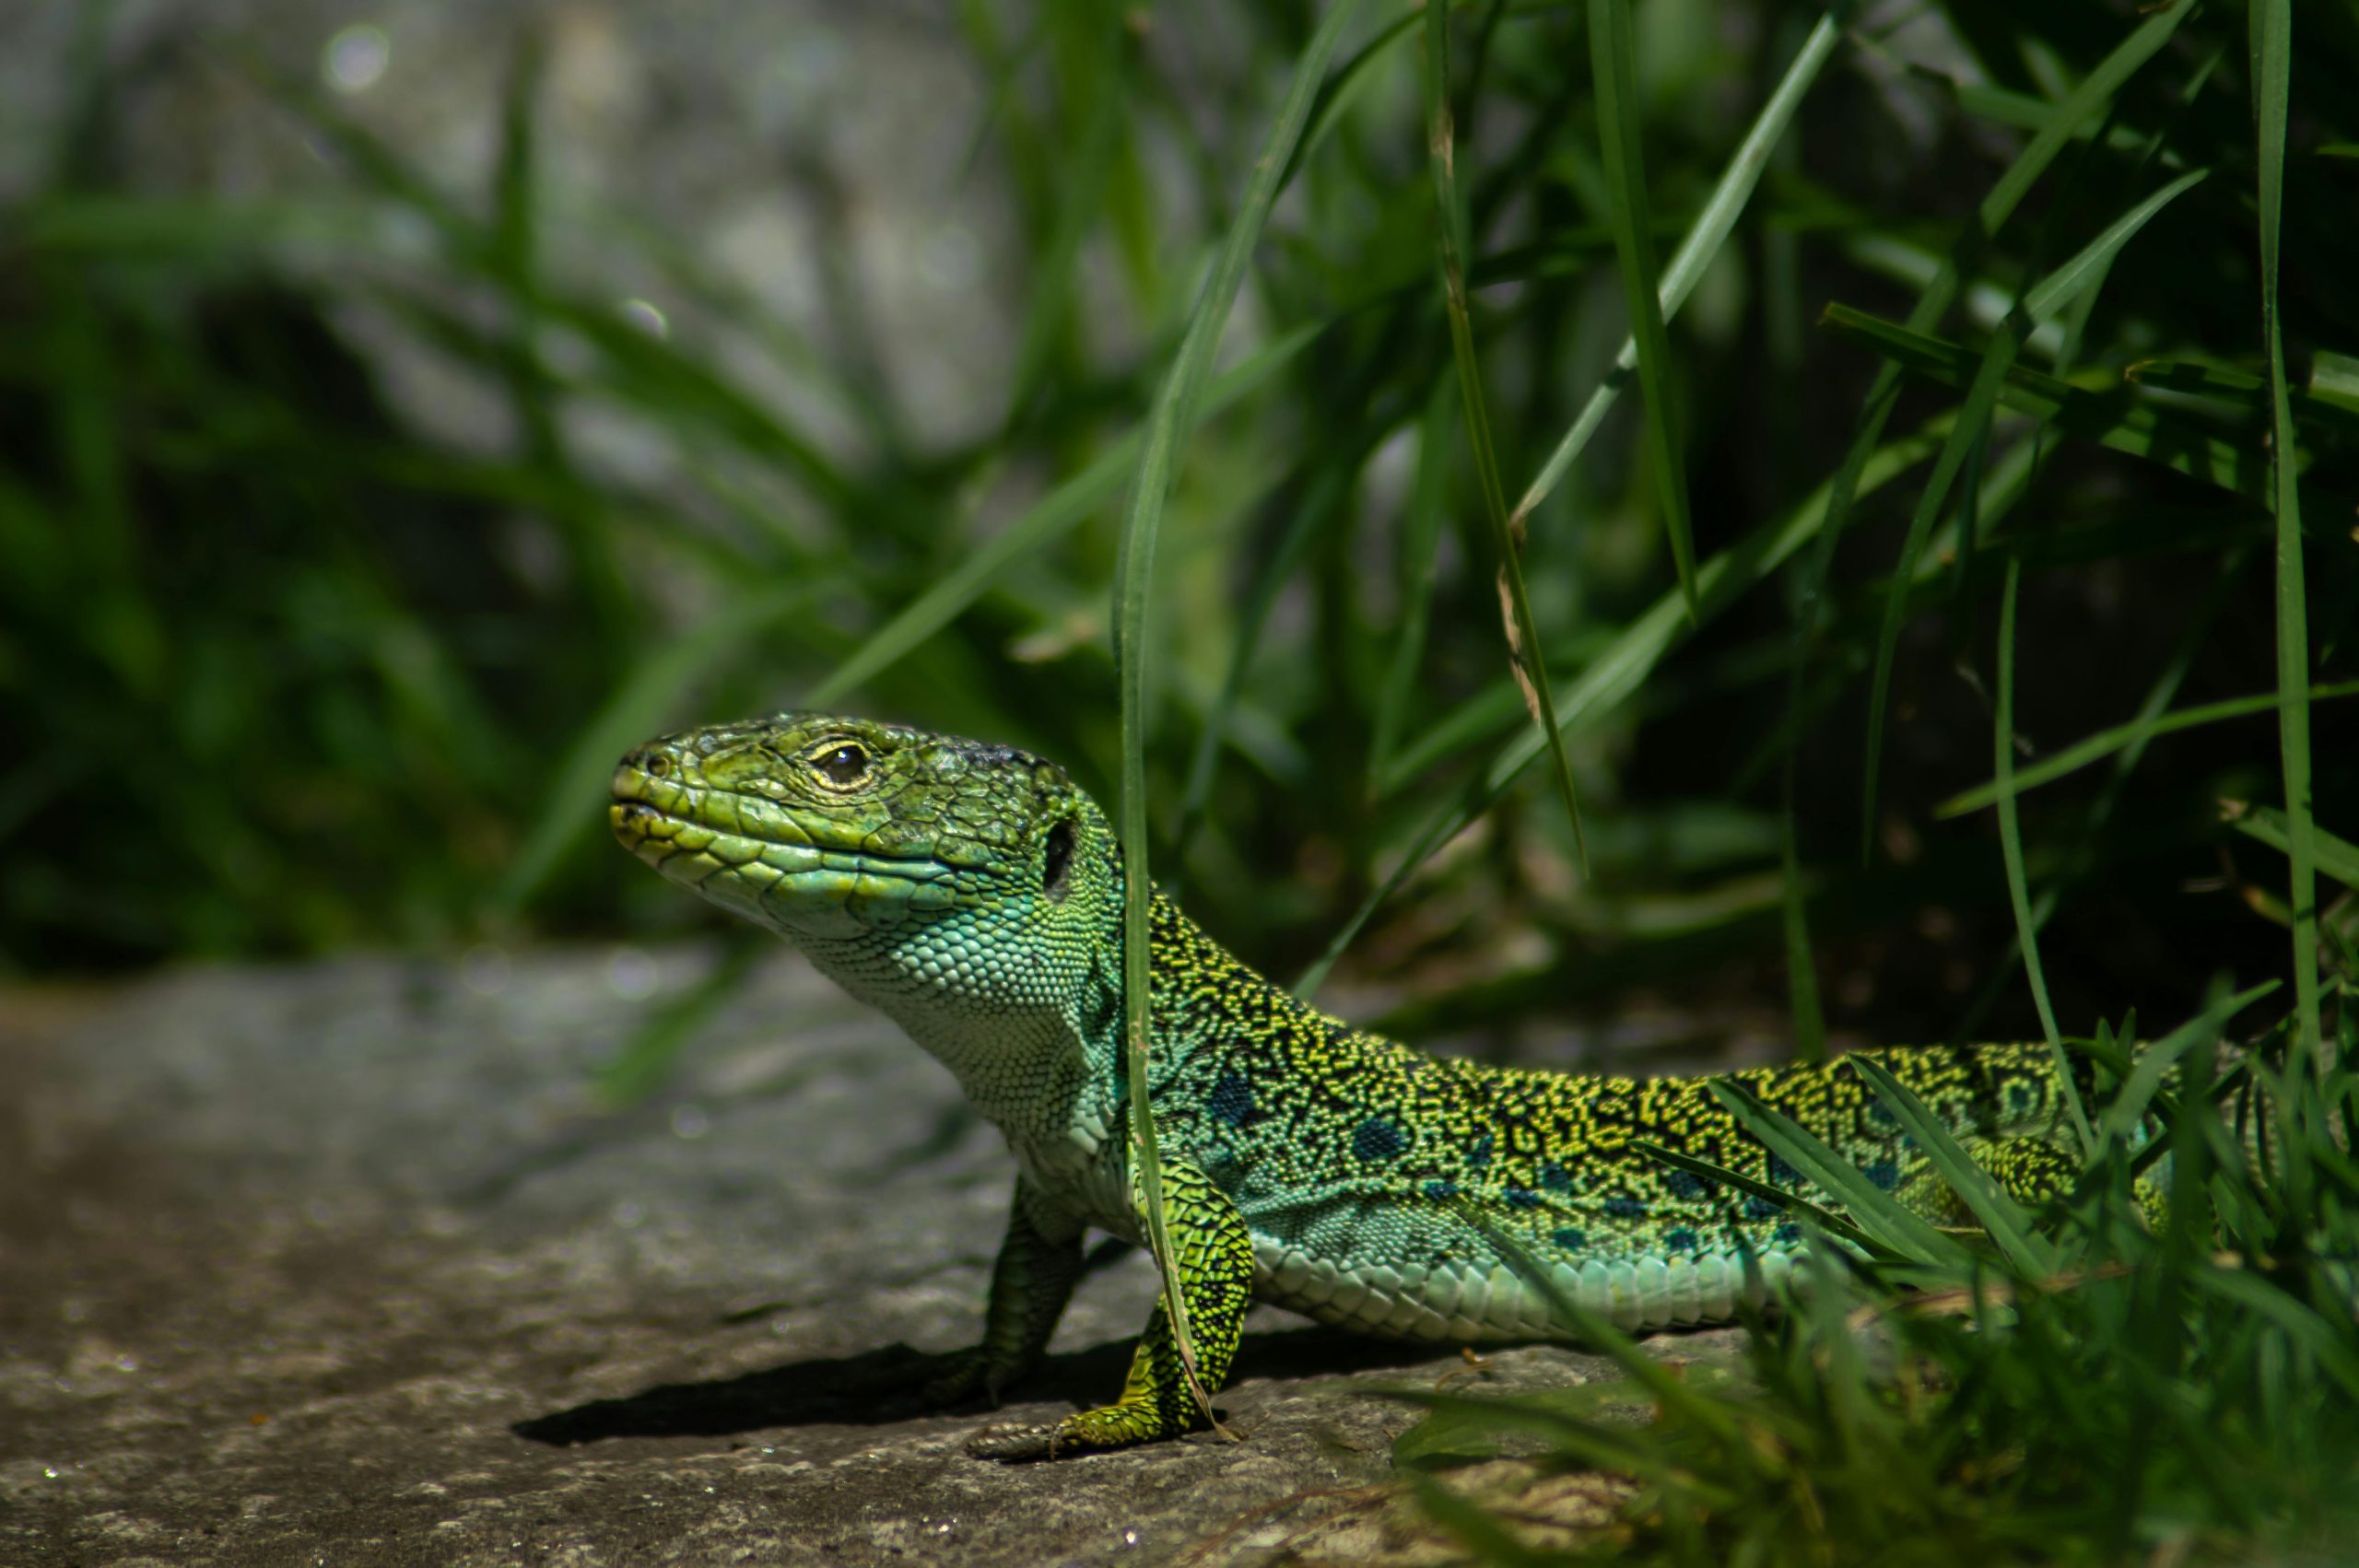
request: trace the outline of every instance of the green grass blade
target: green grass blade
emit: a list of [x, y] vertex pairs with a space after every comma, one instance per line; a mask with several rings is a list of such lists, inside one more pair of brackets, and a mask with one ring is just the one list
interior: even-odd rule
[[[2206, 399], [2270, 419], [2273, 415], [2273, 391], [2270, 380], [2228, 367], [2197, 360], [2148, 359], [2130, 364], [2123, 371], [2124, 378], [2139, 385]], [[2341, 383], [2332, 371], [2318, 368], [2337, 357], [2320, 349], [2316, 356], [2311, 387], [2286, 387], [2291, 406], [2297, 418], [2350, 434], [2359, 424], [2359, 404], [2333, 391]]]
[[[1947, 799], [1936, 808], [1935, 816], [1947, 819], [1989, 806], [2006, 794], [2020, 794], [2072, 773], [2135, 742], [2213, 723], [2278, 710], [2282, 701], [2275, 692], [2202, 705], [2175, 711], [2150, 721], [2142, 719], [2093, 734], [2018, 772], [2005, 784], [1995, 778]], [[2318, 685], [2308, 688], [2306, 697], [2312, 704], [2359, 695], [2359, 680]]]
[[1520, 567], [1523, 540], [1519, 522], [1508, 519], [1496, 461], [1469, 314], [1462, 259], [1465, 248], [1464, 217], [1455, 179], [1455, 134], [1450, 109], [1447, 6], [1437, 4], [1426, 6], [1426, 43], [1429, 163], [1438, 213], [1438, 241], [1446, 308], [1469, 434], [1494, 550], [1510, 667], [1523, 693], [1534, 727], [1545, 739], [1584, 870], [1587, 862], [1586, 839], [1572, 771]]
[[[1120, 489], [1138, 461], [1143, 434], [1135, 430], [1116, 442], [1080, 473], [1069, 478], [931, 585], [867, 638], [806, 695], [805, 705], [824, 708], [885, 671], [963, 613], [1007, 570], [1073, 530]], [[1226, 408], [1261, 386], [1327, 328], [1322, 322], [1285, 333], [1215, 380], [1206, 390], [1202, 411], [1207, 415]]]
[[[2289, 816], [2275, 807], [2248, 805], [2242, 802], [2223, 802], [2223, 816], [2238, 831], [2284, 853], [2290, 853], [2291, 833]], [[2352, 889], [2359, 890], [2359, 846], [2312, 823], [2316, 870]]]
[[1290, 184], [1302, 164], [1332, 133], [1348, 110], [1377, 76], [1376, 67], [1382, 64], [1385, 51], [1420, 25], [1423, 7], [1410, 11], [1378, 30], [1358, 50], [1340, 63], [1322, 83], [1308, 127], [1295, 147], [1281, 185]]
[[2060, 1271], [2057, 1248], [2033, 1228], [2029, 1213], [2003, 1191], [1993, 1177], [1974, 1161], [1951, 1132], [1911, 1090], [1872, 1056], [1859, 1053], [1846, 1060], [1869, 1083], [1940, 1176], [1974, 1214], [2003, 1255], [2028, 1279], [2047, 1279]]
[[1455, 706], [1412, 740], [1401, 744], [1375, 782], [1379, 801], [1398, 794], [1426, 771], [1461, 755], [1468, 747], [1490, 743], [1529, 720], [1520, 691], [1511, 677], [1503, 675]]
[[2322, 348], [2314, 354], [2309, 385], [2302, 392], [2316, 406], [2347, 417], [2359, 416], [2359, 358]]
[[2097, 1147], [2101, 1153], [2125, 1144], [2142, 1121], [2171, 1069], [2193, 1047], [2216, 1041], [2228, 1020], [2258, 1000], [2278, 989], [2279, 982], [2270, 981], [2214, 1001], [2197, 1016], [2141, 1051], [2096, 1126]]
[[[2003, 404], [2079, 437], [2149, 460], [2259, 501], [2266, 496], [2265, 475], [2258, 459], [2247, 447], [2216, 433], [2204, 421], [2136, 395], [2127, 383], [2107, 394], [2090, 392], [2018, 365], [2009, 368], [2000, 398]], [[1957, 345], [1873, 316], [1841, 303], [1829, 303], [1821, 321], [1835, 331], [1868, 342], [1898, 367], [1954, 387], [1970, 384], [1978, 357]]]
[[2038, 932], [2032, 914], [2013, 780], [2015, 739], [2013, 724], [2015, 622], [2021, 570], [2020, 559], [2010, 553], [2001, 591], [1993, 708], [1995, 778], [2002, 792], [1998, 801], [1998, 832], [2011, 905], [2017, 930], [2017, 949], [2059, 1076], [2060, 1093], [2067, 1104], [2083, 1155], [2093, 1147], [2093, 1132], [2077, 1092], [2047, 988], [2037, 945]]
[[1952, 486], [1969, 455], [1986, 437], [2004, 380], [2021, 347], [2036, 328], [2055, 316], [2103, 276], [2121, 250], [2165, 206], [2207, 176], [2208, 170], [2197, 170], [2179, 177], [2122, 216], [2081, 252], [2027, 290], [1989, 342], [1947, 441], [1914, 508], [1887, 597], [1873, 664], [1863, 766], [1861, 859], [1872, 860], [1881, 759], [1892, 671], [1917, 565]]
[[1806, 1129], [1765, 1103], [1730, 1078], [1709, 1080], [1708, 1090], [1745, 1129], [1848, 1211], [1852, 1223], [1881, 1245], [1907, 1260], [1942, 1268], [1962, 1267], [1968, 1257], [1964, 1247], [1869, 1180], [1866, 1176]]
[[2116, 220], [2084, 248], [2026, 291], [2021, 303], [2034, 324], [2050, 321], [2102, 279], [2120, 252], [2158, 213], [2209, 175], [2209, 169], [2195, 169], [2168, 182]]
[[1677, 575], [1692, 619], [1697, 612], [1692, 529], [1685, 477], [1670, 386], [1670, 356], [1644, 172], [1636, 59], [1629, 0], [1589, 0], [1593, 84], [1611, 223], [1644, 398], [1648, 443]]
[[1123, 916], [1124, 1037], [1129, 1069], [1130, 1133], [1137, 1186], [1144, 1196], [1149, 1241], [1163, 1278], [1165, 1302], [1191, 1388], [1208, 1420], [1214, 1420], [1209, 1397], [1200, 1383], [1165, 1210], [1157, 1141], [1148, 1098], [1151, 1051], [1149, 913], [1153, 893], [1149, 865], [1144, 753], [1149, 719], [1149, 609], [1157, 530], [1194, 420], [1199, 394], [1290, 157], [1354, 4], [1335, 0], [1299, 58], [1214, 267], [1191, 313], [1189, 324], [1147, 421], [1121, 532], [1112, 623], [1121, 704], [1122, 784], [1118, 826], [1125, 863]]
[[538, 268], [538, 191], [535, 116], [546, 64], [546, 49], [538, 29], [528, 27], [520, 32], [501, 100], [501, 138], [494, 181], [493, 219], [489, 236], [494, 266], [522, 288], [529, 289]]
[[[1772, 154], [1842, 35], [1834, 11], [1819, 18], [1720, 176], [1661, 276], [1658, 312], [1666, 322], [1677, 313], [1723, 245], [1745, 208]], [[1637, 368], [1638, 344], [1635, 334], [1625, 339], [1612, 368], [1585, 402], [1579, 414], [1517, 503], [1513, 517], [1526, 520], [1561, 483]]]
[[2309, 654], [2298, 482], [2299, 461], [2288, 392], [2279, 286], [2283, 176], [2293, 49], [2291, 0], [2252, 0], [2248, 12], [2257, 130], [2261, 309], [2270, 381], [2272, 433], [2271, 504], [2277, 524], [2276, 614], [2280, 743], [2286, 813], [2298, 1058], [2316, 1051], [2322, 1040], [2308, 706]]
[[1631, 1149], [1663, 1164], [1693, 1174], [1710, 1183], [1725, 1186], [1773, 1203], [1790, 1213], [1805, 1216], [1834, 1237], [1860, 1248], [1867, 1256], [1900, 1259], [1903, 1256], [1888, 1247], [1840, 1214], [1793, 1193], [1715, 1163], [1644, 1139], [1632, 1139]]

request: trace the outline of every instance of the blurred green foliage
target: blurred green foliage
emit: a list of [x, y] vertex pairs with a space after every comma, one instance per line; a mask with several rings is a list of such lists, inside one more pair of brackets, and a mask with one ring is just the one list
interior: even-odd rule
[[[2283, 972], [2282, 860], [2219, 820], [2222, 799], [2284, 804], [2270, 713], [2147, 734], [2139, 717], [2276, 690], [2266, 361], [2256, 285], [2254, 130], [2240, 12], [2198, 13], [2081, 113], [2060, 110], [2140, 20], [2123, 6], [2072, 2], [1855, 15], [1669, 335], [1660, 388], [1630, 386], [1535, 508], [1521, 566], [1591, 837], [1584, 876], [1555, 790], [1485, 785], [1533, 735], [1508, 668], [1485, 508], [1438, 259], [1428, 50], [1414, 15], [1375, 8], [1356, 19], [1294, 158], [1161, 528], [1147, 770], [1158, 875], [1256, 961], [1294, 973], [1367, 912], [1347, 962], [1403, 978], [1401, 1028], [1504, 1027], [1551, 1005], [1673, 986], [1775, 994], [1805, 927], [1834, 1022], [1907, 1034], [2034, 1026], [1992, 812], [1935, 813], [1989, 777], [1998, 597], [2021, 562], [2013, 722], [2022, 764], [2129, 723], [2129, 748], [2021, 800], [2022, 858], [2058, 1013], [2078, 1025], [2123, 1001], [2189, 1008], [2212, 971]], [[605, 767], [640, 734], [725, 713], [825, 702], [1035, 746], [1110, 798], [1122, 768], [1106, 611], [1132, 447], [1314, 9], [1238, 6], [1211, 32], [1118, 5], [957, 11], [983, 92], [975, 177], [1003, 184], [1023, 289], [1002, 407], [974, 439], [926, 444], [853, 331], [824, 351], [654, 228], [608, 215], [594, 247], [552, 236], [537, 43], [519, 38], [485, 188], [444, 189], [295, 76], [241, 66], [340, 171], [329, 191], [263, 200], [155, 190], [120, 150], [124, 101], [185, 60], [81, 54], [48, 181], [0, 219], [0, 952], [20, 971], [552, 932], [658, 931], [701, 919], [602, 842]], [[1643, 187], [1601, 161], [1590, 18], [1579, 6], [1459, 5], [1450, 16], [1448, 94], [1480, 428], [1511, 501], [1559, 446], [1629, 332], [1617, 256], [1670, 257], [1818, 14], [1656, 0], [1636, 11], [1635, 76], [1614, 108], [1643, 146]], [[2301, 454], [2313, 682], [2352, 675], [2353, 423], [2332, 372], [2359, 344], [2351, 126], [2332, 94], [2296, 92], [2283, 202], [2283, 317]], [[1966, 394], [2012, 304], [2175, 179], [2198, 170], [2046, 319], [2020, 318], [1991, 392]], [[480, 440], [432, 438], [386, 393], [396, 362], [427, 365], [488, 410]], [[1897, 401], [1841, 537], [1814, 524], [1885, 366]], [[2338, 702], [2319, 702], [2311, 760], [2322, 821], [2351, 831], [2356, 766]], [[1662, 501], [1684, 491], [1698, 567], [1724, 570], [1694, 622], [1679, 613]], [[2303, 28], [2302, 82], [2359, 64], [2351, 15], [2327, 6]], [[1990, 234], [1976, 227], [2008, 167], [2051, 125], [2052, 153]], [[1976, 407], [1996, 409], [1939, 490], [1922, 466]], [[664, 455], [623, 474], [597, 448], [618, 428]], [[1784, 519], [1791, 562], [1766, 571], [1745, 544]], [[875, 308], [849, 254], [832, 255], [849, 310]], [[1901, 325], [1950, 265], [1957, 304]], [[1788, 835], [1802, 903], [1780, 907]]]

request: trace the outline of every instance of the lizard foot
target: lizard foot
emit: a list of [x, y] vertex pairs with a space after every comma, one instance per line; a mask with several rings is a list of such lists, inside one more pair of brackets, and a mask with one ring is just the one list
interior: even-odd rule
[[970, 1437], [966, 1447], [971, 1456], [1003, 1462], [1023, 1462], [1117, 1449], [1179, 1435], [1191, 1424], [1184, 1419], [1172, 1420], [1144, 1402], [1122, 1402], [1082, 1411], [1052, 1423], [1027, 1426], [1009, 1424], [985, 1428]]

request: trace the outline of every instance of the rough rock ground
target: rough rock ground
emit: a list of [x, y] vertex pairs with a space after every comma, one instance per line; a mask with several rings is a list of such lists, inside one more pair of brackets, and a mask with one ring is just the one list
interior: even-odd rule
[[[961, 1440], [988, 1419], [1041, 1420], [1113, 1391], [1154, 1289], [1143, 1258], [1122, 1258], [1086, 1281], [1045, 1369], [1002, 1411], [926, 1412], [861, 1391], [863, 1375], [970, 1340], [1013, 1167], [930, 1059], [788, 955], [770, 962], [697, 1037], [667, 1090], [630, 1112], [598, 1113], [589, 1084], [641, 1018], [712, 964], [708, 950], [473, 954], [459, 963], [358, 959], [294, 968], [187, 969], [108, 994], [35, 989], [0, 995], [0, 1563], [992, 1563], [1203, 1560], [1433, 1561], [1446, 1553], [1390, 1495], [1390, 1438], [1414, 1418], [1379, 1387], [1556, 1386], [1603, 1373], [1597, 1360], [1555, 1347], [1507, 1350], [1476, 1373], [1453, 1352], [1357, 1340], [1260, 1311], [1224, 1408], [1241, 1435], [1010, 1469], [967, 1457]], [[1713, 1335], [1669, 1345], [1677, 1355], [1709, 1353]]]

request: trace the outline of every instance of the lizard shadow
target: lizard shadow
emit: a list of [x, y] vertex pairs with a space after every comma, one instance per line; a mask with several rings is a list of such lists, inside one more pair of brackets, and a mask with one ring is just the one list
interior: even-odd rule
[[[628, 1396], [594, 1400], [511, 1423], [511, 1432], [529, 1441], [560, 1447], [626, 1437], [726, 1436], [769, 1428], [818, 1425], [885, 1425], [937, 1413], [989, 1414], [977, 1401], [944, 1410], [928, 1404], [916, 1389], [948, 1368], [951, 1358], [896, 1343], [848, 1356], [812, 1358], [733, 1377], [655, 1386]], [[1434, 1358], [1435, 1347], [1383, 1341], [1318, 1327], [1247, 1333], [1227, 1382], [1231, 1389], [1247, 1378], [1302, 1379], [1395, 1366], [1407, 1368]], [[1102, 1402], [1121, 1387], [1134, 1341], [1124, 1339], [1049, 1357], [1009, 1395], [1027, 1402], [1064, 1399], [1082, 1409]]]

